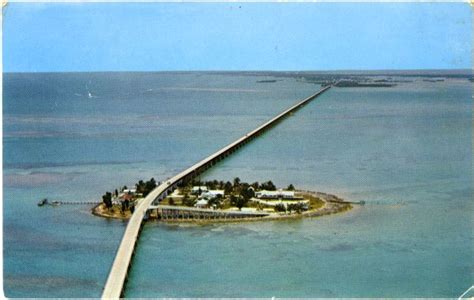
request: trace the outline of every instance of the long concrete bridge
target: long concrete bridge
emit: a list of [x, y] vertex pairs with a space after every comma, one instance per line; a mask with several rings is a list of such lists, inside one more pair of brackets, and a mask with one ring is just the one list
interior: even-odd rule
[[110, 298], [117, 299], [123, 295], [124, 289], [131, 264], [137, 241], [138, 241], [144, 220], [148, 218], [148, 212], [150, 208], [155, 206], [179, 185], [191, 180], [237, 150], [248, 142], [261, 134], [291, 113], [328, 90], [332, 86], [326, 86], [314, 94], [297, 103], [255, 129], [246, 134], [235, 141], [200, 161], [192, 166], [169, 179], [163, 182], [139, 202], [127, 225], [111, 269], [107, 279], [105, 287], [103, 291], [102, 298], [106, 299]]

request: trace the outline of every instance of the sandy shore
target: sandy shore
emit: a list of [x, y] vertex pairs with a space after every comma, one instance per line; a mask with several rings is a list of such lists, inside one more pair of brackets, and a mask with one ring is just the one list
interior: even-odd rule
[[127, 220], [131, 217], [131, 215], [130, 211], [125, 211], [127, 212], [122, 213], [119, 206], [114, 205], [112, 209], [113, 210], [108, 210], [103, 203], [101, 203], [92, 208], [92, 214], [96, 215], [97, 216], [108, 218], [118, 219]]

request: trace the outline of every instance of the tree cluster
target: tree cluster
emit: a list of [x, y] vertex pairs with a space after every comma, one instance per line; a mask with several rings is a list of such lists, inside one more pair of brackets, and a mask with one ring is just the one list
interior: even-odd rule
[[208, 205], [212, 207], [213, 206], [220, 207], [222, 203], [223, 197], [221, 195], [217, 195], [216, 197], [209, 200], [208, 201]]
[[275, 212], [286, 212], [286, 208], [284, 204], [280, 203], [278, 203], [274, 208]]
[[[224, 190], [226, 194], [235, 193], [240, 193], [241, 190], [251, 187], [255, 190], [264, 190], [275, 191], [277, 188], [271, 180], [259, 184], [259, 182], [255, 182], [251, 184], [240, 181], [242, 180], [238, 177], [233, 179], [233, 182], [227, 181], [228, 182], [214, 180], [210, 181], [202, 181], [194, 179], [190, 183], [191, 186], [206, 186], [210, 189], [219, 189]], [[288, 187], [288, 190], [294, 190], [294, 187], [291, 183]]]
[[112, 193], [108, 192], [106, 192], [102, 197], [103, 203], [104, 203], [106, 207], [110, 209], [112, 206]]
[[154, 178], [149, 179], [151, 180], [145, 182], [142, 180], [139, 181], [136, 185], [136, 189], [137, 193], [140, 193], [145, 197], [154, 189], [156, 188], [157, 184]]
[[186, 206], [193, 207], [195, 205], [196, 201], [196, 200], [190, 197], [188, 193], [185, 193], [182, 199], [182, 204]]
[[299, 203], [288, 204], [287, 207], [287, 211], [291, 212], [294, 211], [299, 214], [306, 209], [303, 203], [297, 202]]
[[[210, 181], [201, 181], [195, 179], [188, 183], [191, 186], [206, 186], [212, 190], [217, 189], [224, 190], [225, 195], [230, 195], [230, 204], [240, 209], [245, 206], [246, 206], [250, 199], [255, 196], [255, 191], [262, 190], [275, 191], [277, 189], [273, 182], [269, 180], [260, 184], [257, 181], [251, 184], [244, 182], [243, 183], [239, 177], [235, 177], [232, 182], [228, 181], [227, 182], [214, 180]], [[182, 201], [183, 205], [194, 206], [195, 200], [191, 199], [186, 192]], [[213, 199], [209, 201], [209, 205], [214, 205], [219, 206], [223, 199]], [[290, 184], [287, 190], [295, 190], [294, 186]], [[286, 211], [286, 207], [284, 205], [283, 208], [279, 207], [276, 209], [283, 209], [280, 211]], [[296, 208], [292, 209], [296, 211]]]
[[249, 185], [247, 184], [245, 184], [241, 186], [240, 193], [241, 196], [248, 201], [250, 199], [255, 196], [255, 192], [253, 188]]
[[299, 203], [294, 203], [288, 204], [287, 206], [283, 205], [285, 204], [279, 203], [273, 209], [277, 212], [289, 212], [290, 214], [294, 211], [299, 214], [300, 213], [305, 210], [305, 206], [303, 203], [297, 202]]
[[231, 205], [237, 207], [240, 211], [242, 207], [243, 207], [248, 203], [248, 199], [246, 199], [240, 195], [236, 196], [237, 195], [231, 195], [230, 200]]
[[126, 211], [125, 210], [129, 209], [130, 207], [130, 202], [127, 198], [126, 200], [122, 201], [121, 206], [121, 211], [122, 213]]
[[206, 181], [194, 180], [192, 181], [191, 182], [191, 186], [206, 186], [210, 189], [218, 189], [225, 190], [225, 191], [230, 189], [231, 192], [232, 184], [232, 183], [228, 181], [227, 182], [214, 180], [210, 181]]
[[274, 185], [272, 181], [269, 181], [265, 182], [260, 185], [260, 189], [271, 191], [275, 191], [276, 190], [276, 186]]

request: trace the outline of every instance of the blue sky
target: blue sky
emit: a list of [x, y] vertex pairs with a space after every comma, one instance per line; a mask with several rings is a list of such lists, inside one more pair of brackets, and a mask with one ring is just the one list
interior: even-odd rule
[[452, 69], [471, 68], [471, 44], [472, 38], [471, 9], [467, 3], [239, 3], [22, 3], [10, 3], [4, 12], [3, 37], [3, 64], [5, 72], [74, 71], [161, 71], [184, 70], [343, 70], [416, 69]]

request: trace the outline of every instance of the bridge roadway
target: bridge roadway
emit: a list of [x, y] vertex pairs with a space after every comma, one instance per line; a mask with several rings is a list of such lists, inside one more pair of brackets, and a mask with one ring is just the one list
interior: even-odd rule
[[129, 220], [107, 279], [102, 296], [103, 299], [118, 299], [123, 295], [124, 289], [137, 241], [139, 237], [143, 222], [148, 216], [147, 213], [151, 205], [156, 204], [176, 188], [178, 184], [195, 177], [207, 169], [211, 167], [220, 160], [228, 156], [244, 144], [257, 136], [289, 114], [320, 95], [331, 87], [330, 85], [321, 89], [316, 93], [302, 100], [250, 132], [228, 145], [171, 178], [163, 182], [139, 202], [134, 212]]

